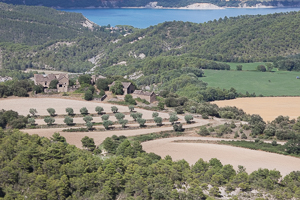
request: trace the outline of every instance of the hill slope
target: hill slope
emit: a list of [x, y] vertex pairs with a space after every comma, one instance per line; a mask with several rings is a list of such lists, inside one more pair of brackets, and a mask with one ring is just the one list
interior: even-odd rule
[[43, 44], [49, 40], [66, 39], [73, 38], [89, 34], [89, 30], [83, 26], [87, 19], [81, 14], [63, 12], [48, 8], [42, 7], [14, 6], [6, 4], [0, 3], [0, 42], [7, 42], [22, 43], [30, 45], [34, 45]]
[[[206, 23], [198, 24], [187, 22], [167, 22], [138, 31], [128, 36], [124, 37], [118, 43], [110, 45], [108, 50], [111, 60], [115, 60], [116, 63], [123, 60], [131, 60], [129, 54], [134, 55], [138, 55], [143, 54], [147, 57], [183, 55], [188, 55], [200, 58], [204, 58], [212, 60], [231, 62], [273, 61], [276, 57], [292, 55], [300, 53], [300, 37], [298, 33], [300, 30], [300, 12], [286, 13], [250, 16], [241, 16], [216, 20]], [[100, 63], [108, 62], [110, 60]]]

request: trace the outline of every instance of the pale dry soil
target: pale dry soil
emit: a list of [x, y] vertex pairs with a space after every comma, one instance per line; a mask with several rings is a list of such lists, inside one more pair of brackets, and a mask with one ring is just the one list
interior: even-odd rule
[[280, 115], [287, 116], [291, 119], [295, 118], [296, 120], [299, 115], [300, 117], [300, 97], [256, 97], [254, 98], [240, 98], [231, 100], [217, 101], [211, 102], [215, 104], [216, 104], [220, 107], [231, 106], [235, 106], [238, 108], [243, 109], [246, 113], [253, 114], [259, 114], [264, 120], [265, 121], [271, 121], [273, 120]]
[[183, 143], [173, 142], [176, 140], [193, 140], [197, 139], [210, 140], [219, 140], [221, 139], [213, 138], [178, 137], [174, 138], [168, 138], [151, 141], [149, 141], [142, 143], [143, 149], [147, 152], [152, 152], [158, 154], [164, 158], [166, 155], [170, 155], [174, 161], [184, 159], [190, 164], [194, 164], [201, 158], [206, 161], [208, 161], [212, 158], [216, 158], [220, 160], [223, 165], [230, 164], [237, 170], [239, 164], [245, 167], [247, 172], [250, 173], [260, 168], [275, 169], [281, 172], [281, 175], [285, 176], [286, 175], [293, 171], [296, 171], [300, 169], [300, 160], [299, 158], [272, 153], [261, 151], [252, 150], [244, 148], [235, 147], [224, 145], [213, 144], [203, 143]]

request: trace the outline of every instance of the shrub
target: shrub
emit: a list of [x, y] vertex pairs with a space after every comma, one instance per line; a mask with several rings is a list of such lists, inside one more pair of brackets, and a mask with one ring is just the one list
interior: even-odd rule
[[87, 137], [89, 136], [84, 136], [86, 137], [82, 138], [81, 143], [82, 141], [82, 146], [86, 148], [86, 149], [90, 151], [95, 151], [93, 150], [97, 147], [96, 146], [94, 142], [94, 139], [92, 138]]
[[68, 115], [74, 115], [74, 111], [73, 108], [68, 107], [67, 109], [66, 107], [66, 111]]
[[84, 99], [88, 101], [92, 100], [93, 98], [93, 92], [91, 90], [87, 90], [84, 95]]
[[276, 140], [273, 140], [271, 144], [273, 145], [271, 146], [277, 146], [278, 145]]
[[32, 125], [36, 124], [35, 123], [35, 119], [33, 118], [28, 118], [28, 123]]
[[51, 116], [55, 116], [55, 111], [56, 113], [55, 109], [51, 108], [48, 108], [47, 110], [50, 115]]
[[100, 97], [103, 97], [105, 95], [105, 91], [103, 90], [101, 90], [99, 94]]
[[236, 130], [234, 137], [234, 138], [238, 138], [239, 136], [238, 132]]
[[135, 100], [133, 99], [132, 95], [128, 94], [124, 96], [126, 97], [124, 98], [125, 102], [130, 103], [128, 104], [136, 105], [137, 104]]
[[72, 118], [68, 116], [66, 116], [64, 120], [64, 124], [65, 123], [68, 125], [73, 125], [73, 118]]
[[183, 118], [185, 119], [187, 123], [191, 123], [191, 120], [193, 120], [193, 116], [191, 115], [187, 115]]
[[159, 113], [157, 112], [153, 112], [152, 114], [152, 118], [158, 117], [159, 115]]
[[109, 119], [109, 115], [105, 114], [106, 115], [102, 115], [101, 117], [103, 121], [108, 120]]
[[242, 71], [242, 67], [244, 66], [241, 65], [237, 65], [236, 68], [237, 71]]
[[190, 109], [191, 114], [192, 113], [196, 113], [197, 108], [195, 106], [191, 106]]
[[47, 125], [52, 125], [55, 121], [56, 120], [52, 117], [48, 117], [50, 116], [44, 118], [45, 123], [47, 123]]
[[241, 139], [247, 139], [247, 137], [244, 132], [241, 136]]
[[137, 118], [137, 122], [139, 123], [140, 127], [143, 127], [145, 124], [146, 120], [141, 118]]
[[183, 114], [184, 113], [184, 109], [183, 106], [179, 106], [175, 108], [175, 112], [178, 114]]
[[232, 121], [231, 120], [230, 128], [236, 128], [236, 124]]
[[202, 116], [203, 119], [209, 119], [209, 117], [207, 113], [203, 113]]
[[201, 126], [203, 127], [200, 127], [200, 129], [198, 133], [199, 135], [204, 136], [210, 135], [210, 134], [206, 127], [205, 126]]
[[49, 85], [49, 89], [57, 89], [57, 84], [60, 82], [56, 79], [55, 79], [51, 81]]
[[110, 90], [113, 94], [118, 95], [122, 95], [124, 94], [123, 87], [122, 83], [119, 81], [115, 81], [114, 85], [110, 87]]
[[85, 115], [89, 114], [88, 111], [89, 110], [85, 107], [83, 107], [80, 109], [80, 113], [83, 115]]
[[160, 117], [155, 117], [154, 120], [157, 125], [158, 126], [162, 125], [162, 118]]
[[164, 104], [165, 106], [164, 102], [160, 101], [159, 100], [158, 107], [160, 110], [164, 110]]
[[133, 111], [135, 107], [133, 105], [129, 105], [128, 107], [131, 113]]
[[117, 113], [118, 112], [118, 108], [115, 106], [113, 106], [112, 105], [111, 110], [113, 113]]
[[103, 107], [97, 106], [95, 109], [95, 110], [99, 115], [104, 111]]
[[179, 124], [174, 124], [173, 127], [174, 131], [179, 132], [183, 132], [184, 130], [181, 123]]
[[31, 108], [30, 107], [29, 112], [32, 116], [36, 116], [37, 110], [33, 108]]

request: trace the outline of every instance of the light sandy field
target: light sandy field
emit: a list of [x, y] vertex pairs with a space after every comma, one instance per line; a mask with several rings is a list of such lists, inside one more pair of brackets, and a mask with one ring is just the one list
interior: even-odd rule
[[[152, 133], [163, 131], [173, 130], [173, 127], [160, 127], [156, 128], [151, 128], [149, 129], [145, 128], [133, 130], [125, 130], [107, 131], [95, 132], [97, 131], [89, 132], [62, 132], [63, 128], [41, 129], [30, 129], [22, 130], [22, 131], [31, 135], [34, 134], [38, 134], [39, 136], [43, 136], [49, 138], [56, 132], [58, 132], [63, 136], [64, 136], [69, 144], [72, 144], [80, 148], [82, 147], [81, 139], [86, 136], [87, 136], [94, 139], [96, 145], [100, 144], [104, 141], [106, 137], [110, 137], [114, 135], [121, 136], [119, 135], [129, 136], [133, 136]], [[212, 120], [195, 119], [196, 123], [185, 125], [184, 124], [184, 128], [188, 128], [195, 127], [207, 124], [208, 123], [212, 123]], [[218, 121], [215, 120], [215, 123], [221, 123], [219, 124], [225, 123], [220, 120]], [[132, 125], [136, 127], [136, 124]], [[148, 124], [151, 125], [152, 123]]]
[[[300, 169], [300, 159], [294, 157], [260, 151], [257, 151], [248, 149], [229, 146], [225, 145], [221, 145], [202, 143], [178, 143], [172, 141], [179, 140], [193, 140], [196, 138], [190, 137], [179, 137], [175, 138], [168, 138], [151, 141], [146, 142], [142, 143], [143, 149], [147, 152], [152, 152], [158, 154], [164, 158], [166, 155], [170, 155], [174, 161], [183, 159], [192, 164], [196, 162], [201, 158], [208, 162], [212, 158], [216, 158], [220, 160], [224, 166], [226, 164], [231, 164], [237, 170], [239, 164], [245, 167], [247, 172], [250, 173], [260, 168], [276, 169], [276, 170], [280, 171], [283, 176], [288, 174], [293, 171], [296, 171]], [[206, 140], [209, 138], [205, 138]]]
[[[29, 114], [29, 109], [34, 108], [38, 111], [37, 115], [49, 115], [46, 108], [53, 108], [56, 110], [56, 114], [66, 114], [65, 108], [69, 107], [73, 108], [76, 114], [80, 114], [80, 110], [82, 107], [86, 107], [90, 113], [95, 113], [95, 107], [100, 106], [104, 108], [104, 112], [108, 113], [112, 113], [111, 108], [113, 105], [112, 104], [97, 102], [74, 100], [69, 99], [49, 98], [15, 98], [11, 99], [0, 99], [0, 109], [11, 110], [16, 110], [20, 115], [25, 115]], [[141, 109], [135, 109], [135, 111], [143, 113], [143, 118], [148, 119], [152, 118], [153, 111], [149, 111]], [[119, 112], [128, 112], [129, 110], [127, 106], [114, 105], [118, 106]], [[165, 118], [169, 117], [168, 113], [160, 113], [160, 117]]]
[[211, 102], [216, 104], [221, 107], [228, 106], [235, 106], [242, 109], [247, 113], [252, 114], [258, 114], [266, 121], [271, 121], [273, 120], [280, 115], [287, 116], [291, 119], [295, 118], [296, 119], [299, 115], [300, 117], [300, 97], [256, 97], [254, 98], [241, 98], [230, 100], [221, 101], [217, 101]]

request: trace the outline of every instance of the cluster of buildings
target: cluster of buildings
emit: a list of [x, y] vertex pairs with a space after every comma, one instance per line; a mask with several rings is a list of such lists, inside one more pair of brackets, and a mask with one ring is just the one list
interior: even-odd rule
[[[50, 92], [67, 92], [72, 91], [79, 88], [80, 87], [78, 81], [75, 86], [70, 87], [69, 84], [69, 78], [68, 74], [64, 73], [65, 74], [47, 74], [49, 75], [41, 74], [34, 74], [34, 81], [35, 85], [41, 85], [44, 87], [44, 91], [45, 93]], [[136, 90], [135, 86], [130, 82], [122, 82], [123, 87], [124, 95], [129, 94], [130, 94], [135, 98], [139, 98], [144, 99], [149, 102], [151, 103], [155, 101], [156, 99], [156, 94], [153, 92], [149, 92], [140, 90]], [[107, 77], [101, 76], [96, 76], [94, 74], [91, 78], [91, 84], [95, 84], [98, 79], [104, 79]], [[56, 89], [49, 89], [51, 81], [54, 81], [52, 80], [57, 80], [57, 84]], [[112, 87], [116, 83], [114, 82], [108, 87]]]

